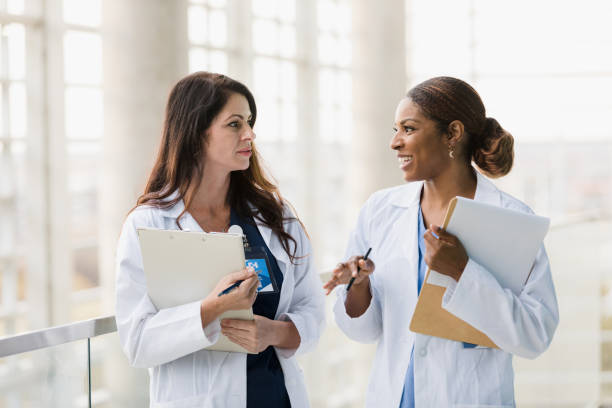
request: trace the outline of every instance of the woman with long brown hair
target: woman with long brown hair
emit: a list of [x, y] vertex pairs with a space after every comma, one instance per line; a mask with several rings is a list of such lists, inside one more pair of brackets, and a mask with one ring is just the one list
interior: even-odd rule
[[[315, 347], [324, 326], [324, 304], [318, 276], [314, 269], [310, 244], [302, 225], [282, 198], [277, 188], [264, 174], [254, 142], [254, 126], [257, 114], [255, 100], [246, 86], [226, 76], [199, 71], [179, 81], [171, 91], [167, 105], [160, 150], [144, 192], [126, 219], [118, 245], [117, 258], [116, 320], [123, 349], [133, 366], [150, 368], [150, 406], [169, 407], [290, 407], [307, 407], [308, 401], [301, 371], [294, 357]], [[250, 245], [262, 247], [270, 261], [270, 271], [279, 289], [275, 293], [257, 296], [258, 278], [251, 269], [244, 269], [222, 279], [211, 293], [203, 293], [201, 301], [158, 310], [148, 296], [136, 228], [187, 229], [192, 231], [225, 232], [232, 223], [241, 226]], [[220, 332], [253, 354], [211, 351], [203, 349], [217, 342]], [[254, 321], [218, 319], [222, 312], [252, 307], [255, 315]], [[236, 289], [223, 296], [217, 296], [224, 288], [241, 281]]]
[[[525, 204], [498, 189], [484, 176], [499, 177], [509, 173], [513, 163], [513, 137], [493, 118], [486, 116], [484, 104], [477, 92], [466, 82], [450, 77], [436, 77], [414, 86], [398, 104], [390, 147], [396, 151], [400, 169], [407, 184], [377, 192], [371, 196], [361, 211], [346, 253], [347, 261], [340, 263], [325, 287], [328, 292], [339, 286], [334, 318], [341, 329], [353, 340], [370, 343], [377, 342], [377, 350], [366, 399], [366, 407], [514, 407], [512, 355], [535, 358], [549, 346], [558, 323], [558, 308], [548, 260], [544, 247], [540, 249], [532, 266], [530, 276], [519, 295], [501, 286], [491, 272], [468, 256], [459, 239], [440, 228], [450, 201], [456, 196], [528, 213], [533, 212]], [[500, 349], [493, 349], [412, 332], [409, 327], [427, 267], [450, 278], [442, 302], [443, 308], [486, 334]], [[360, 255], [371, 247], [371, 257], [365, 261]], [[349, 292], [345, 287], [352, 277], [356, 278]]]

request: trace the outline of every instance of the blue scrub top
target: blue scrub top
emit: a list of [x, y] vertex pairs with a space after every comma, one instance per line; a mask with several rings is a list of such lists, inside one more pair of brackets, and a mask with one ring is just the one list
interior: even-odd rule
[[[419, 257], [418, 288], [418, 292], [419, 294], [425, 277], [427, 265], [424, 259], [426, 251], [424, 236], [426, 229], [421, 208], [419, 205], [418, 220], [418, 237]], [[411, 354], [409, 366], [406, 374], [403, 392], [400, 404], [400, 408], [415, 408], [414, 393], [414, 354], [413, 356], [414, 345]], [[477, 346], [475, 344], [467, 343], [463, 342], [463, 348], [472, 348]]]
[[[274, 348], [270, 346], [262, 352], [255, 355], [247, 354], [247, 408], [270, 407], [290, 407], [290, 401], [285, 386], [284, 375]], [[262, 247], [265, 251], [270, 262], [270, 269], [277, 283], [278, 292], [272, 293], [259, 293], [253, 305], [253, 313], [271, 319], [275, 318], [280, 296], [280, 292], [283, 281], [283, 276], [276, 259], [268, 248], [252, 218], [241, 218], [232, 208], [230, 216], [230, 225], [240, 225], [251, 247]]]
[[[418, 218], [418, 245], [419, 249], [418, 278], [418, 292], [419, 294], [425, 277], [427, 265], [424, 259], [426, 250], [424, 236], [426, 229], [421, 209], [419, 205]], [[400, 403], [400, 408], [415, 408], [414, 391], [414, 354], [413, 356], [414, 346], [412, 347], [409, 366], [406, 373], [404, 387], [402, 397]]]

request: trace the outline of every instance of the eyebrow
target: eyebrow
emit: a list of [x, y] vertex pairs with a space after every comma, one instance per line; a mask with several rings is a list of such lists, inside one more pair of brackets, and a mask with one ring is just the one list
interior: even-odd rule
[[[244, 116], [240, 114], [236, 113], [232, 114], [225, 120], [228, 120], [235, 116], [240, 118], [244, 120]], [[252, 113], [248, 118], [251, 119], [252, 117]]]
[[418, 123], [419, 123], [419, 121], [413, 118], [405, 118], [399, 122], [400, 125], [404, 125], [407, 121], [412, 121]]

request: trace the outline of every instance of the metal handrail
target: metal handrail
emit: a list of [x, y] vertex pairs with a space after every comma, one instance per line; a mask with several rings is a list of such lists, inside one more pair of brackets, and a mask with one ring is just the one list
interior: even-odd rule
[[71, 342], [86, 339], [114, 332], [117, 330], [115, 320], [115, 316], [105, 316], [67, 324], [0, 338], [0, 358]]

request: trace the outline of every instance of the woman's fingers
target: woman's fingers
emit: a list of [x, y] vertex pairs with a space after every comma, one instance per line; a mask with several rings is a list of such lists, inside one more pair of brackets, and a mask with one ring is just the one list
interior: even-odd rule
[[254, 270], [252, 267], [249, 267], [245, 268], [240, 271], [229, 274], [227, 277], [230, 282], [231, 283], [235, 282], [239, 280], [245, 280], [251, 277], [256, 275]]

